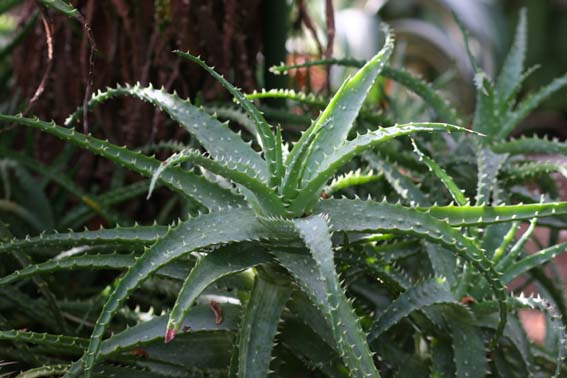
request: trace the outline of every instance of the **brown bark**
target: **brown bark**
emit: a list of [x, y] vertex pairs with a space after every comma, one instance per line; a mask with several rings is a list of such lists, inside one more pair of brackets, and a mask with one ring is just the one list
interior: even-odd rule
[[[114, 0], [110, 1], [76, 0], [72, 4], [79, 10], [90, 27], [97, 47], [93, 72], [93, 91], [118, 84], [139, 82], [177, 91], [181, 96], [192, 97], [199, 93], [206, 99], [217, 99], [227, 96], [222, 88], [200, 68], [174, 55], [171, 50], [179, 49], [199, 55], [239, 86], [247, 90], [255, 88], [255, 64], [260, 42], [259, 0]], [[48, 10], [53, 37], [53, 68], [44, 87], [44, 93], [34, 103], [29, 113], [44, 119], [53, 119], [61, 123], [66, 116], [82, 104], [90, 69], [89, 60], [89, 41], [78, 22]], [[131, 99], [117, 99], [104, 106], [89, 117], [90, 128], [96, 135], [106, 137], [116, 143], [137, 146], [159, 139], [168, 139], [176, 136], [174, 129], [164, 127], [164, 117], [158, 116], [152, 107]], [[29, 101], [40, 83], [48, 61], [43, 26], [38, 22], [36, 28], [13, 55], [16, 82], [23, 98]]]

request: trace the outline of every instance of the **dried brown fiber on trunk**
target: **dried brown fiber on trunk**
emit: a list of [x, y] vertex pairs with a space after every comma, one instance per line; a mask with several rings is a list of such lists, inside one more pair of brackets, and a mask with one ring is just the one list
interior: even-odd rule
[[[199, 67], [171, 53], [177, 49], [197, 54], [239, 86], [247, 90], [255, 89], [256, 58], [261, 44], [260, 0], [72, 0], [71, 4], [78, 9], [91, 28], [97, 50], [94, 61], [92, 92], [119, 84], [139, 82], [177, 91], [180, 96], [194, 98], [199, 92], [206, 100], [230, 98], [224, 89]], [[52, 119], [61, 124], [67, 115], [82, 105], [90, 67], [89, 63], [90, 43], [80, 24], [50, 9], [45, 10], [53, 36], [53, 65], [41, 95], [29, 109], [29, 114], [44, 119]], [[114, 143], [135, 147], [162, 140], [176, 139], [183, 140], [183, 131], [176, 127], [166, 127], [166, 117], [153, 107], [138, 100], [129, 98], [119, 98], [102, 105], [89, 115], [89, 131], [98, 137], [107, 138]], [[23, 101], [29, 102], [42, 79], [48, 62], [45, 32], [41, 22], [37, 22], [34, 29], [13, 54], [14, 76]], [[81, 151], [75, 160], [79, 165], [78, 181], [84, 186], [97, 185], [107, 188], [114, 168], [111, 162]], [[37, 135], [35, 143], [36, 158], [48, 162], [58, 155], [64, 144], [52, 137]], [[31, 0], [23, 5], [20, 14], [30, 18], [37, 4]], [[82, 131], [82, 125], [76, 124], [77, 129]]]
[[[171, 51], [177, 49], [186, 50], [199, 55], [243, 89], [250, 90], [255, 87], [255, 64], [260, 45], [259, 0], [112, 0], [108, 1], [82, 0], [72, 2], [91, 26], [97, 49], [95, 60], [93, 91], [118, 84], [139, 82], [177, 91], [182, 96], [193, 96], [201, 91], [205, 99], [218, 99], [227, 96], [221, 87], [201, 69], [174, 55]], [[44, 119], [54, 119], [59, 122], [82, 103], [89, 70], [88, 58], [89, 43], [78, 23], [50, 10], [48, 14], [53, 31], [54, 51], [53, 69], [45, 86], [45, 91], [29, 112]], [[131, 99], [120, 99], [112, 101], [90, 116], [91, 129], [97, 135], [106, 137], [115, 143], [124, 143], [130, 146], [142, 145], [152, 141], [175, 137], [174, 129], [164, 129], [164, 117], [157, 116], [152, 107]], [[32, 97], [41, 79], [47, 59], [43, 26], [38, 22], [35, 29], [13, 54], [16, 83], [26, 101]]]

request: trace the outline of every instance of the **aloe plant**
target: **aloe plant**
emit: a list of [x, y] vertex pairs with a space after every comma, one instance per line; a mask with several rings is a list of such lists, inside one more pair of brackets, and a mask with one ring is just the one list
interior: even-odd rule
[[[544, 299], [507, 292], [506, 283], [537, 269], [564, 251], [564, 244], [552, 245], [531, 256], [523, 255], [527, 234], [514, 243], [519, 222], [548, 222], [550, 228], [562, 228], [567, 210], [566, 202], [514, 204], [512, 195], [501, 191], [509, 178], [498, 173], [518, 167], [516, 160], [508, 160], [513, 148], [496, 125], [512, 125], [546, 93], [512, 110], [511, 98], [522, 71], [510, 63], [500, 76], [497, 92], [479, 86], [479, 103], [472, 131], [462, 126], [462, 117], [423, 81], [386, 65], [394, 47], [393, 38], [386, 27], [387, 38], [381, 51], [343, 84], [297, 141], [283, 142], [287, 133], [271, 125], [252, 100], [260, 94], [244, 95], [199, 58], [184, 52], [175, 52], [203, 67], [230, 92], [245, 114], [238, 118], [253, 130], [251, 135], [240, 135], [202, 108], [163, 90], [137, 85], [118, 86], [93, 95], [89, 109], [116, 96], [131, 96], [156, 105], [190, 133], [200, 148], [184, 147], [164, 161], [59, 125], [21, 116], [0, 115], [2, 121], [41, 130], [107, 158], [150, 179], [149, 196], [157, 183], [169, 187], [191, 203], [193, 212], [171, 226], [140, 226], [42, 235], [25, 239], [9, 239], [0, 244], [0, 256], [25, 252], [37, 261], [0, 278], [0, 287], [6, 308], [24, 308], [33, 315], [29, 295], [19, 289], [18, 282], [44, 274], [82, 269], [121, 270], [125, 272], [109, 286], [101, 288], [90, 303], [54, 301], [67, 318], [80, 324], [75, 332], [56, 332], [57, 324], [50, 324], [50, 334], [2, 326], [0, 358], [23, 361], [34, 367], [21, 376], [63, 375], [67, 377], [122, 376], [205, 376], [264, 377], [275, 371], [276, 376], [296, 376], [309, 370], [328, 377], [387, 377], [408, 374], [442, 377], [523, 376], [562, 373], [565, 351], [565, 305], [547, 284]], [[388, 76], [418, 93], [443, 122], [412, 122], [358, 132], [371, 117], [360, 116], [369, 110], [365, 100], [378, 75]], [[516, 314], [523, 307], [545, 311], [552, 336], [544, 347], [530, 345]], [[162, 303], [167, 312], [159, 316], [130, 309], [126, 302], [141, 288], [152, 291], [156, 287], [174, 297], [174, 304]], [[451, 169], [451, 160], [440, 152], [450, 151], [469, 151], [479, 157], [462, 165], [477, 165], [478, 172], [472, 185]], [[397, 149], [396, 139], [413, 138], [409, 158]], [[510, 59], [517, 62], [525, 27], [521, 25]], [[432, 188], [416, 186], [408, 171], [435, 182]], [[271, 91], [261, 94], [305, 101], [293, 92]], [[26, 357], [18, 353], [17, 345], [25, 345], [33, 352]], [[44, 300], [34, 300], [36, 313], [47, 306]], [[82, 115], [82, 107], [69, 117], [68, 124]], [[78, 252], [59, 254], [72, 248], [84, 248]], [[90, 338], [83, 337], [85, 327], [90, 329]], [[340, 198], [340, 193], [352, 193], [351, 198]], [[354, 164], [365, 171], [349, 171]], [[474, 189], [461, 190], [463, 182]], [[82, 313], [78, 321], [71, 311]], [[309, 105], [321, 106], [319, 99]], [[406, 161], [405, 172], [398, 169]]]

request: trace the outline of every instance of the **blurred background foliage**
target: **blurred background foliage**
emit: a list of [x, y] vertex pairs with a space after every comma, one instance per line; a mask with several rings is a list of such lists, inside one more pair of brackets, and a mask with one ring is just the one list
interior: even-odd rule
[[[565, 0], [538, 1], [484, 0], [467, 1], [463, 0], [344, 0], [333, 2], [336, 9], [336, 37], [334, 43], [334, 56], [367, 59], [378, 50], [381, 44], [379, 23], [384, 20], [396, 30], [397, 48], [395, 64], [408, 68], [433, 82], [437, 81], [447, 92], [453, 103], [469, 114], [474, 106], [473, 72], [453, 13], [459, 17], [470, 32], [473, 51], [485, 72], [494, 77], [503, 63], [506, 52], [511, 43], [520, 8], [528, 8], [528, 53], [526, 60], [526, 67], [544, 66], [544, 69], [536, 69], [527, 80], [524, 90], [525, 94], [565, 73], [567, 65], [567, 4]], [[292, 31], [288, 49], [293, 54], [318, 55], [317, 44], [326, 44], [325, 0], [314, 1], [297, 1], [298, 5], [304, 3], [312, 21], [294, 23], [298, 26]], [[567, 137], [567, 89], [563, 89], [528, 119], [519, 130], [529, 134], [545, 134], [563, 138]], [[302, 12], [296, 6], [292, 11], [292, 17], [302, 19]], [[315, 25], [316, 33], [310, 31], [310, 23]], [[337, 77], [333, 82], [340, 83], [342, 78]]]

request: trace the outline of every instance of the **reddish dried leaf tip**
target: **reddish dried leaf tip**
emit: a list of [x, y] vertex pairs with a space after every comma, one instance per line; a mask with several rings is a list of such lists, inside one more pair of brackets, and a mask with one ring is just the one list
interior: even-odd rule
[[321, 198], [324, 199], [328, 199], [329, 197], [328, 192], [327, 194], [324, 190], [321, 194]]
[[213, 312], [215, 316], [215, 324], [219, 325], [220, 324], [223, 322], [222, 311], [221, 307], [219, 303], [215, 301], [211, 301], [210, 304], [211, 309]]
[[170, 343], [175, 338], [177, 331], [173, 329], [167, 329], [166, 332], [164, 342], [166, 344]]

